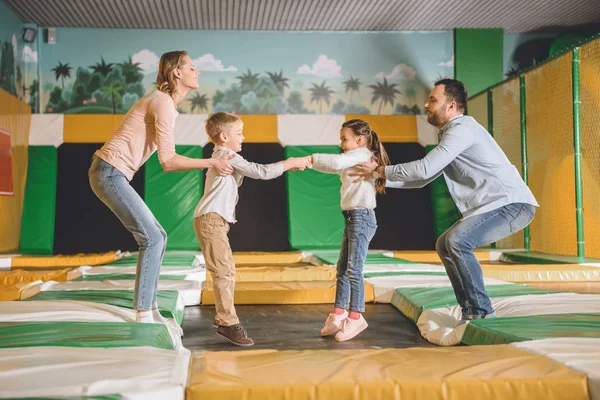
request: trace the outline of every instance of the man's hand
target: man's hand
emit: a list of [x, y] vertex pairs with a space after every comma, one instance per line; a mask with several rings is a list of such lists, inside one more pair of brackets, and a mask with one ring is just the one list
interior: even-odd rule
[[354, 167], [357, 171], [347, 174], [350, 176], [354, 176], [359, 177], [353, 182], [355, 183], [368, 178], [372, 177], [373, 173], [378, 167], [378, 163], [374, 160], [369, 160], [371, 161], [358, 164]]
[[233, 167], [227, 161], [235, 157], [235, 154], [225, 156], [221, 157], [215, 159], [212, 167], [218, 174], [222, 176], [226, 176], [231, 175], [234, 171]]

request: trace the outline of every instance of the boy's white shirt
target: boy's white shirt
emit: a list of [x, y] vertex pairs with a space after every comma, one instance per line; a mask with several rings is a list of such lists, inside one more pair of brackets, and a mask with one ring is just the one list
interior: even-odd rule
[[283, 162], [263, 165], [247, 161], [241, 156], [227, 147], [216, 145], [213, 151], [212, 158], [217, 158], [233, 154], [236, 156], [227, 162], [234, 168], [233, 174], [228, 176], [221, 176], [212, 169], [208, 169], [204, 190], [204, 194], [196, 208], [194, 215], [196, 217], [212, 212], [219, 214], [226, 220], [231, 223], [236, 223], [235, 209], [238, 199], [238, 187], [242, 185], [243, 177], [255, 179], [268, 180], [276, 178], [283, 174]]
[[322, 172], [335, 174], [339, 174], [342, 185], [340, 190], [342, 210], [348, 210], [360, 208], [374, 209], [376, 206], [376, 200], [375, 177], [366, 178], [358, 182], [354, 182], [358, 177], [347, 176], [349, 173], [358, 171], [354, 168], [358, 163], [368, 162], [374, 156], [369, 149], [361, 147], [341, 154], [313, 154], [313, 169]]

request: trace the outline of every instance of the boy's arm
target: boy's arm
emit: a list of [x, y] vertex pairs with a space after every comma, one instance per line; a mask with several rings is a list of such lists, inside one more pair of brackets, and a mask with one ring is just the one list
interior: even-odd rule
[[347, 153], [335, 154], [315, 154], [312, 156], [313, 168], [318, 171], [328, 173], [338, 173], [347, 168], [352, 167], [360, 163], [369, 161], [372, 156], [370, 151], [366, 149], [357, 149]]
[[237, 153], [234, 158], [230, 162], [233, 168], [245, 176], [254, 179], [268, 180], [276, 178], [283, 174], [286, 170], [293, 169], [303, 169], [310, 166], [310, 163], [308, 157], [298, 158], [290, 158], [280, 162], [269, 164], [261, 164], [250, 162], [246, 160]]

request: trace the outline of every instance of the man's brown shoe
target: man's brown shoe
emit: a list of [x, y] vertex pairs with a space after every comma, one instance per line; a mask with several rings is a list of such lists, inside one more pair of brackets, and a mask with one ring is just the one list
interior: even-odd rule
[[218, 319], [216, 318], [215, 318], [212, 323], [211, 327], [216, 329], [217, 328], [218, 328], [220, 323]]
[[220, 325], [217, 329], [216, 334], [221, 337], [225, 339], [238, 346], [242, 346], [246, 347], [254, 345], [254, 343], [252, 339], [248, 337], [247, 333], [243, 327], [239, 322], [238, 324], [227, 326]]

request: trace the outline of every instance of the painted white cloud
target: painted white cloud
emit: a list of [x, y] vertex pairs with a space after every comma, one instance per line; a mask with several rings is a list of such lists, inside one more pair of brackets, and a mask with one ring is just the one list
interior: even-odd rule
[[416, 76], [416, 71], [410, 66], [406, 64], [397, 64], [392, 70], [392, 72], [388, 74], [381, 72], [376, 75], [375, 78], [380, 79], [386, 78], [389, 80], [415, 80]]
[[226, 72], [231, 72], [239, 70], [234, 66], [230, 66], [224, 67], [224, 66], [221, 60], [217, 60], [212, 54], [208, 53], [194, 60], [193, 60], [195, 64], [197, 69], [201, 71]]
[[160, 57], [150, 50], [145, 49], [135, 53], [132, 57], [132, 62], [141, 64], [139, 66], [142, 70], [144, 74], [149, 74], [157, 72], [160, 59]]
[[38, 57], [37, 52], [32, 50], [30, 46], [24, 46], [22, 54], [22, 58], [25, 63], [35, 63], [38, 61]]
[[336, 60], [330, 59], [325, 55], [320, 55], [312, 66], [312, 68], [305, 64], [299, 67], [297, 71], [298, 74], [308, 74], [317, 76], [327, 78], [341, 77], [341, 66], [338, 65]]
[[439, 63], [438, 66], [447, 67], [453, 67], [454, 65], [454, 56], [452, 56], [451, 60], [450, 60], [446, 62]]

